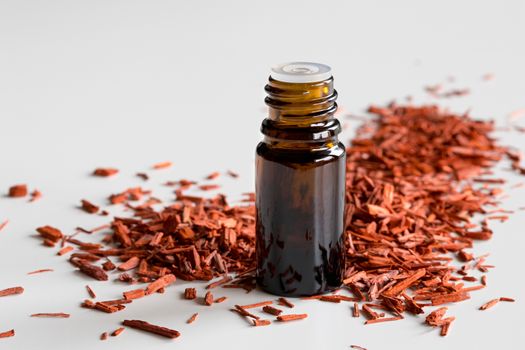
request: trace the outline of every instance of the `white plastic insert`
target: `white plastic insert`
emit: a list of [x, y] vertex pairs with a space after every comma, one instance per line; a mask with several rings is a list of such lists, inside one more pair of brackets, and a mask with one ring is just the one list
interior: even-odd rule
[[310, 62], [290, 62], [288, 63], [280, 64], [272, 67], [270, 76], [274, 79], [278, 81], [290, 83], [305, 83], [324, 81], [332, 76], [331, 68], [329, 66], [322, 64]]

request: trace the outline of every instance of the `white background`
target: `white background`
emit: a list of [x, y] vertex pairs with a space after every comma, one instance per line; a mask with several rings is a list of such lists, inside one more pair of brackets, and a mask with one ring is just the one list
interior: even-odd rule
[[[141, 184], [166, 200], [173, 199], [170, 189], [160, 185], [163, 181], [190, 178], [200, 180], [211, 171], [232, 169], [240, 173], [240, 179], [221, 178], [222, 190], [233, 198], [253, 188], [254, 148], [260, 139], [259, 126], [265, 115], [264, 88], [271, 64], [293, 60], [312, 60], [332, 65], [342, 113], [338, 116], [348, 125], [342, 140], [347, 141], [358, 122], [343, 116], [349, 112], [360, 115], [370, 103], [382, 103], [412, 95], [419, 102], [436, 102], [422, 91], [424, 85], [456, 80], [446, 86], [472, 89], [471, 96], [438, 102], [460, 112], [470, 109], [475, 117], [496, 119], [503, 127], [510, 111], [525, 107], [525, 3], [521, 1], [254, 1], [48, 1], [0, 0], [0, 222], [9, 218], [10, 223], [0, 234], [0, 289], [16, 285], [26, 287], [24, 295], [0, 298], [0, 331], [16, 328], [16, 337], [0, 340], [0, 349], [156, 349], [253, 348], [347, 349], [354, 343], [371, 349], [518, 348], [523, 346], [524, 285], [523, 280], [524, 214], [518, 210], [506, 224], [493, 223], [494, 239], [476, 245], [475, 254], [491, 253], [487, 263], [498, 266], [488, 274], [488, 288], [472, 294], [472, 300], [451, 306], [449, 313], [458, 317], [446, 339], [422, 323], [424, 318], [408, 316], [405, 321], [367, 326], [351, 317], [348, 304], [331, 304], [298, 300], [296, 310], [311, 314], [305, 321], [254, 328], [227, 309], [233, 304], [260, 301], [271, 297], [258, 292], [245, 295], [242, 291], [216, 290], [216, 296], [229, 295], [229, 301], [211, 308], [180, 300], [180, 292], [187, 284], [179, 282], [164, 293], [132, 303], [125, 311], [110, 315], [79, 308], [79, 302], [87, 297], [84, 287], [88, 282], [102, 299], [116, 298], [129, 286], [94, 281], [79, 274], [54, 249], [44, 248], [34, 236], [34, 228], [48, 223], [71, 234], [76, 226], [93, 227], [106, 222], [106, 218], [89, 215], [76, 208], [83, 197], [102, 205], [108, 195]], [[103, 331], [115, 330], [123, 319], [138, 318], [180, 330], [183, 336], [173, 341], [129, 330], [102, 343], [98, 338]], [[5, 198], [9, 185], [23, 182], [44, 192], [40, 202]], [[115, 166], [122, 172], [112, 179], [95, 179], [88, 174], [97, 166]], [[525, 206], [524, 189], [514, 189], [502, 205], [509, 210]], [[476, 310], [483, 303], [499, 295], [518, 298], [515, 304], [504, 303], [484, 312]], [[501, 143], [525, 149], [522, 133], [498, 133]], [[39, 312], [71, 312], [71, 319], [34, 319], [28, 315]], [[150, 171], [152, 163], [173, 160], [173, 169]], [[503, 167], [499, 174], [510, 180], [506, 189], [521, 180]], [[138, 171], [147, 171], [153, 178], [145, 184], [133, 175]], [[51, 268], [56, 271], [27, 277], [26, 273], [39, 268]], [[187, 326], [184, 321], [194, 312], [201, 313], [196, 323]], [[480, 77], [492, 72], [495, 79], [485, 82]]]

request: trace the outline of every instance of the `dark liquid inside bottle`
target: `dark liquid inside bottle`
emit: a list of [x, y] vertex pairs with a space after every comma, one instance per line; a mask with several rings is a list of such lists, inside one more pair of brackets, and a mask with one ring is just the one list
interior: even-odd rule
[[324, 293], [340, 287], [343, 278], [345, 257], [344, 240], [345, 148], [336, 138], [340, 130], [340, 123], [334, 118], [336, 93], [331, 79], [322, 82], [302, 84], [281, 83], [272, 79], [266, 89], [270, 96], [265, 101], [270, 107], [270, 117], [263, 122], [262, 131], [266, 138], [257, 147], [256, 165], [257, 251], [257, 281], [260, 287], [273, 294], [291, 296], [304, 296]]

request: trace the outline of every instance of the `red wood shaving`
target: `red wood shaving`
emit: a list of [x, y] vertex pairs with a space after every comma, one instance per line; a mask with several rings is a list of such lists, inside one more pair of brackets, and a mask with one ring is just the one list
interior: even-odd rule
[[491, 300], [484, 304], [478, 309], [482, 310], [486, 310], [492, 307], [497, 304], [500, 300], [500, 298], [495, 299]]
[[32, 197], [29, 200], [29, 202], [34, 202], [41, 198], [42, 197], [42, 193], [39, 190], [35, 189], [36, 190], [32, 191], [30, 195]]
[[172, 166], [172, 162], [168, 161], [164, 162], [162, 162], [154, 164], [152, 167], [152, 168], [157, 170], [162, 169], [168, 168]]
[[214, 297], [213, 299], [213, 294], [211, 292], [207, 292], [205, 295], [204, 300], [204, 304], [208, 306], [211, 306], [213, 303]]
[[184, 292], [184, 298], [189, 300], [194, 299], [197, 297], [197, 292], [195, 288], [186, 288]]
[[112, 168], [98, 168], [94, 170], [93, 175], [95, 176], [106, 177], [114, 175], [118, 173], [118, 169]]
[[284, 311], [277, 308], [273, 307], [269, 305], [267, 305], [263, 307], [262, 310], [267, 313], [276, 316], [278, 316]]
[[135, 268], [139, 265], [140, 261], [140, 260], [138, 257], [134, 256], [130, 258], [127, 261], [121, 264], [117, 267], [118, 270], [123, 271], [127, 271]]
[[214, 184], [209, 184], [205, 185], [200, 185], [199, 188], [200, 189], [204, 191], [209, 191], [214, 190], [220, 188], [220, 185]]
[[13, 287], [2, 290], [0, 290], [0, 297], [4, 297], [5, 296], [21, 294], [24, 292], [24, 288], [19, 286], [15, 287]]
[[175, 282], [176, 278], [174, 274], [170, 274], [162, 277], [151, 283], [146, 287], [145, 291], [146, 295], [148, 295], [158, 291], [159, 290], [169, 285], [174, 282]]
[[43, 238], [55, 243], [62, 239], [63, 235], [61, 231], [51, 226], [45, 226], [37, 228], [37, 231]]
[[73, 249], [74, 251], [74, 247], [70, 246], [66, 246], [64, 247], [57, 252], [57, 255], [61, 256], [66, 254], [72, 251]]
[[27, 187], [25, 184], [21, 184], [17, 185], [14, 185], [9, 188], [9, 194], [8, 192], [9, 197], [14, 197], [12, 198], [19, 197], [24, 197], [26, 196], [28, 192]]
[[82, 199], [81, 202], [81, 209], [88, 213], [93, 214], [98, 212], [100, 208], [97, 206], [86, 200]]
[[400, 320], [404, 318], [402, 317], [396, 316], [398, 317], [386, 317], [373, 319], [365, 321], [365, 325], [372, 324], [386, 322]]
[[233, 277], [229, 276], [225, 276], [219, 280], [209, 284], [206, 287], [206, 289], [212, 289], [227, 283], [231, 281]]
[[6, 220], [1, 223], [0, 224], [0, 231], [6, 227], [9, 222], [9, 220]]
[[507, 297], [501, 297], [500, 296], [499, 301], [508, 302], [515, 302], [515, 299]]
[[119, 327], [119, 328], [112, 332], [111, 335], [111, 336], [115, 337], [122, 333], [125, 329], [124, 327]]
[[178, 331], [164, 327], [159, 326], [151, 324], [147, 322], [139, 320], [124, 320], [122, 325], [129, 327], [159, 335], [170, 338], [176, 338], [181, 335]]
[[242, 315], [243, 316], [248, 317], [259, 321], [260, 317], [253, 314], [252, 314], [242, 307], [243, 306], [238, 305], [234, 305], [235, 309], [232, 310], [235, 311]]
[[220, 176], [220, 173], [218, 172], [214, 172], [212, 173], [207, 176], [206, 177], [207, 180], [211, 180], [215, 179]]
[[228, 169], [227, 173], [230, 177], [234, 178], [238, 178], [239, 176], [236, 172], [229, 170]]
[[360, 317], [360, 315], [359, 306], [357, 302], [354, 302], [353, 307], [352, 316], [355, 317]]
[[247, 309], [260, 307], [273, 304], [273, 302], [271, 301], [264, 301], [260, 302], [251, 304], [245, 305], [242, 306], [243, 309]]
[[37, 314], [32, 314], [31, 317], [36, 317], [53, 318], [69, 318], [70, 316], [70, 314], [64, 313], [35, 313]]
[[197, 318], [198, 317], [198, 313], [194, 313], [186, 322], [188, 324], [190, 324], [194, 322]]
[[137, 290], [126, 291], [128, 292], [123, 292], [123, 295], [124, 299], [129, 300], [138, 299], [143, 297], [146, 295], [144, 290], [142, 289], [135, 289]]
[[108, 280], [108, 276], [105, 271], [101, 268], [97, 266], [93, 265], [88, 261], [83, 259], [75, 258], [72, 257], [70, 260], [81, 272], [97, 280], [103, 281], [107, 281]]
[[294, 306], [294, 304], [290, 302], [286, 299], [282, 297], [281, 296], [278, 300], [278, 304], [284, 306], [288, 306], [286, 307], [293, 308]]
[[221, 303], [227, 300], [227, 297], [225, 296], [221, 296], [223, 297], [216, 298], [214, 301], [214, 303]]
[[102, 264], [102, 268], [106, 271], [110, 271], [115, 269], [117, 267], [109, 260], [107, 261], [106, 262]]
[[100, 337], [100, 340], [107, 340], [108, 336], [108, 333], [107, 332], [103, 332]]
[[366, 348], [356, 345], [351, 345], [349, 346], [353, 349], [360, 350], [367, 350]]
[[253, 326], [266, 326], [271, 324], [271, 322], [270, 320], [254, 319], [251, 321], [253, 322]]
[[86, 285], [86, 289], [91, 298], [95, 299], [96, 297], [96, 295], [92, 288], [88, 285]]
[[49, 269], [41, 269], [29, 272], [26, 274], [29, 275], [38, 274], [48, 272], [52, 272], [55, 270], [47, 268]]
[[307, 318], [308, 315], [306, 314], [289, 314], [287, 315], [283, 315], [277, 316], [277, 320], [282, 322], [286, 322], [291, 321], [303, 319]]
[[12, 337], [16, 334], [15, 333], [14, 329], [12, 329], [4, 332], [0, 332], [0, 338], [5, 338]]
[[146, 173], [137, 173], [136, 176], [144, 180], [145, 181], [146, 181], [150, 178], [149, 177]]

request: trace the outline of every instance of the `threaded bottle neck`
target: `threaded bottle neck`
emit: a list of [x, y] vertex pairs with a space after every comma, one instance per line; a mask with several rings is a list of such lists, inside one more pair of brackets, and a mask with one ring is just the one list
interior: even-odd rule
[[263, 121], [261, 130], [268, 140], [277, 140], [289, 142], [316, 142], [336, 141], [341, 129], [339, 122], [334, 117], [337, 107], [336, 101], [337, 93], [333, 86], [333, 77], [317, 82], [297, 83], [281, 82], [270, 77], [269, 81], [265, 88], [268, 95], [265, 101], [269, 108], [268, 118]]

